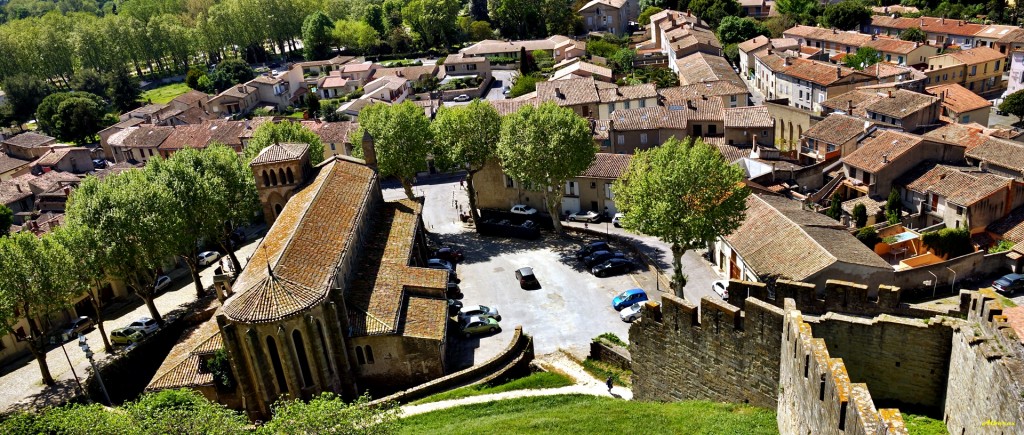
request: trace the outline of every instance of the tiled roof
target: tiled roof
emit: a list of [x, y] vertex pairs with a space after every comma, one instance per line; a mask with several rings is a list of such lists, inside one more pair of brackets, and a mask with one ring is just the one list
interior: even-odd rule
[[987, 47], [977, 47], [966, 50], [950, 52], [949, 55], [966, 64], [970, 65], [1004, 59], [1007, 56], [994, 49]]
[[191, 90], [187, 92], [174, 98], [172, 101], [181, 103], [190, 106], [197, 106], [201, 103], [206, 103], [210, 99], [210, 95], [200, 91], [195, 90]]
[[762, 35], [758, 35], [753, 38], [738, 44], [738, 49], [741, 51], [749, 53], [749, 52], [763, 48], [771, 45], [771, 40], [767, 37]]
[[773, 72], [780, 72], [786, 68], [787, 68], [786, 59], [778, 54], [765, 52], [766, 53], [758, 53], [755, 57], [767, 68]]
[[37, 147], [46, 145], [55, 141], [55, 138], [42, 134], [34, 132], [26, 132], [3, 140], [2, 143], [5, 144], [27, 148]]
[[992, 223], [986, 228], [988, 231], [1001, 236], [1004, 238], [1012, 241], [1019, 245], [1024, 244], [1024, 207], [1018, 207], [1010, 212], [1007, 216]]
[[626, 0], [591, 0], [579, 9], [578, 11], [581, 12], [594, 6], [599, 4], [608, 6], [616, 9], [620, 8], [626, 4]]
[[784, 31], [784, 35], [788, 37], [799, 36], [809, 40], [830, 42], [853, 46], [862, 46], [871, 41], [871, 36], [855, 32], [839, 31], [835, 29], [828, 29], [817, 27], [798, 25]]
[[966, 156], [975, 159], [987, 162], [1017, 171], [1024, 171], [1024, 143], [996, 138], [988, 138], [985, 142], [966, 152]]
[[348, 64], [344, 66], [343, 71], [347, 73], [352, 72], [365, 72], [370, 70], [374, 66], [372, 62], [366, 61], [367, 62]]
[[968, 151], [985, 142], [989, 138], [983, 133], [984, 129], [962, 124], [948, 124], [939, 128], [927, 132], [922, 135], [925, 137], [955, 143], [965, 146]]
[[[188, 147], [197, 148], [204, 148], [215, 142], [236, 147], [241, 145], [241, 139], [246, 131], [246, 123], [241, 121], [209, 120], [201, 124], [182, 125], [171, 128], [171, 133], [159, 148], [163, 150], [176, 150]], [[255, 130], [254, 122], [249, 122], [249, 130]]]
[[729, 64], [724, 57], [711, 55], [702, 52], [698, 52], [685, 57], [676, 61], [679, 73], [679, 80], [681, 85], [691, 85], [703, 82], [725, 80], [737, 85], [738, 86], [745, 86], [744, 84]]
[[917, 27], [929, 33], [950, 34], [961, 36], [973, 36], [984, 29], [985, 26], [958, 20], [929, 17], [921, 17], [917, 18], [901, 17], [894, 18], [889, 16], [877, 15], [872, 17], [872, 25], [876, 27], [891, 28], [903, 30], [914, 27]]
[[[447, 286], [448, 272], [441, 270], [409, 266], [422, 208], [422, 204], [416, 201], [403, 200], [396, 202], [390, 202], [378, 207], [377, 212], [371, 219], [375, 226], [371, 235], [362, 243], [363, 257], [352, 286], [344, 292], [351, 330], [353, 336], [389, 334], [399, 332], [404, 324], [404, 334], [410, 334], [408, 319], [403, 320], [401, 315], [414, 313], [402, 309], [403, 299], [411, 288], [433, 289], [442, 296]], [[412, 323], [427, 330], [413, 332], [419, 335], [428, 335], [436, 326], [428, 325], [425, 320]], [[427, 313], [431, 320], [434, 315]]]
[[[56, 165], [68, 155], [73, 149], [69, 147], [63, 148], [53, 148], [48, 151], [35, 162], [37, 165], [46, 166], [51, 166]], [[84, 148], [80, 148], [87, 152], [89, 151]]]
[[554, 81], [539, 82], [536, 86], [536, 91], [540, 102], [546, 102], [551, 101], [560, 106], [567, 106], [589, 104], [594, 104], [600, 102], [600, 97], [593, 78], [587, 78], [583, 79], [573, 79]]
[[1005, 187], [1010, 183], [1011, 179], [988, 173], [974, 172], [967, 172], [959, 168], [942, 165], [935, 165], [932, 169], [908, 183], [906, 188], [921, 193], [932, 193], [946, 198], [948, 202], [963, 206], [970, 206], [982, 199]]
[[494, 100], [489, 102], [498, 112], [502, 116], [510, 114], [515, 112], [525, 105], [531, 105], [535, 106], [538, 104], [536, 96], [536, 92], [534, 92], [533, 98], [518, 98], [503, 100]]
[[279, 76], [275, 77], [269, 73], [263, 73], [265, 74], [260, 74], [250, 81], [250, 83], [257, 83], [269, 85], [275, 85], [280, 84], [285, 82], [284, 75]]
[[108, 139], [108, 143], [114, 146], [129, 148], [158, 148], [176, 128], [170, 127], [146, 125], [135, 127], [131, 127], [111, 135]]
[[6, 155], [7, 154], [0, 153], [0, 174], [7, 173], [5, 172], [11, 171], [23, 166], [28, 165], [30, 161], [17, 158]]
[[22, 177], [16, 177], [15, 179], [3, 181], [0, 181], [0, 204], [7, 205], [31, 196], [34, 195], [26, 180], [18, 180]]
[[844, 163], [872, 173], [876, 172], [911, 150], [924, 140], [919, 136], [895, 131], [885, 130], [873, 138], [865, 141], [859, 148], [843, 158]]
[[865, 195], [853, 199], [842, 202], [841, 207], [846, 213], [853, 214], [853, 210], [856, 205], [860, 204], [865, 206], [867, 216], [874, 216], [880, 214], [882, 211], [886, 202], [885, 200], [875, 199], [867, 195]]
[[376, 182], [376, 175], [372, 169], [354, 160], [335, 157], [321, 167], [319, 173], [311, 183], [292, 196], [250, 259], [251, 267], [244, 268], [234, 286], [241, 291], [224, 303], [224, 311], [234, 320], [249, 323], [271, 322], [296, 313], [323, 300], [329, 290], [335, 267], [346, 252], [351, 252], [352, 232], [368, 212], [365, 208]]
[[881, 79], [893, 78], [899, 76], [902, 81], [909, 77], [913, 77], [915, 70], [909, 67], [902, 66], [887, 62], [879, 62], [875, 64], [867, 67], [861, 72], [864, 74]]
[[319, 78], [317, 83], [318, 87], [323, 88], [337, 88], [344, 87], [348, 83], [347, 79], [341, 77], [341, 71], [331, 71], [327, 76], [323, 76]]
[[594, 120], [593, 136], [595, 141], [605, 140], [609, 139], [609, 134], [610, 120]]
[[658, 89], [657, 92], [666, 100], [666, 104], [682, 101], [689, 99], [697, 99], [702, 97], [740, 95], [745, 95], [749, 93], [748, 89], [744, 86], [739, 86], [731, 81], [723, 80], [717, 80], [683, 86], [671, 87]]
[[955, 83], [933, 86], [926, 88], [927, 92], [937, 96], [942, 96], [942, 103], [943, 107], [957, 114], [961, 114], [975, 110], [991, 107], [992, 103], [960, 85]]
[[906, 41], [894, 38], [890, 38], [878, 37], [877, 39], [871, 40], [864, 44], [864, 46], [873, 48], [884, 53], [894, 53], [906, 55], [919, 47], [919, 43], [911, 41]]
[[668, 106], [670, 115], [669, 120], [675, 119], [672, 117], [681, 117], [688, 121], [723, 121], [724, 117], [723, 107], [721, 99], [717, 98], [696, 98], [692, 100], [688, 100], [677, 105], [672, 105]]
[[841, 145], [857, 137], [865, 132], [865, 120], [845, 115], [832, 113], [803, 132], [803, 136], [835, 145]]
[[894, 118], [899, 119], [912, 115], [936, 103], [938, 98], [933, 96], [902, 89], [897, 90], [885, 93], [882, 97], [869, 104], [864, 107], [866, 111], [878, 113]]
[[610, 103], [628, 100], [635, 100], [657, 98], [658, 94], [655, 84], [641, 84], [637, 85], [620, 86], [599, 89], [598, 92], [601, 103]]
[[[741, 147], [736, 145], [727, 144], [723, 143], [713, 144], [719, 151], [725, 160], [730, 163], [735, 162], [743, 158], [749, 157], [753, 147]], [[709, 143], [706, 139], [705, 143]]]
[[843, 262], [892, 271], [891, 266], [849, 233], [847, 227], [821, 214], [804, 209], [801, 202], [773, 196], [752, 195], [747, 198], [746, 217], [738, 229], [725, 238], [733, 249], [742, 257], [743, 261], [759, 275], [771, 275], [793, 280], [805, 280], [838, 262]]
[[348, 135], [358, 128], [358, 123], [349, 121], [333, 122], [325, 122], [317, 120], [301, 121], [302, 125], [317, 134], [325, 144], [334, 143], [349, 143]]
[[233, 86], [222, 92], [215, 98], [225, 96], [241, 99], [245, 98], [250, 94], [257, 92], [257, 88], [247, 85], [243, 84]]
[[633, 155], [624, 154], [596, 153], [595, 159], [584, 173], [579, 176], [579, 178], [588, 178], [617, 179], [623, 175], [628, 168]]
[[167, 356], [146, 388], [147, 392], [166, 389], [189, 387], [214, 385], [213, 373], [208, 370], [200, 370], [202, 362], [202, 357], [223, 348], [223, 342], [215, 317], [201, 324], [197, 327], [183, 334], [186, 338], [175, 345]]
[[755, 128], [767, 128], [774, 127], [775, 123], [766, 106], [752, 106], [748, 107], [743, 107], [727, 108], [723, 109], [724, 113], [724, 127]]
[[572, 75], [586, 76], [586, 74], [581, 74], [578, 72], [582, 71], [594, 76], [611, 79], [613, 75], [611, 69], [606, 67], [600, 66], [586, 62], [580, 61], [576, 61], [558, 69], [552, 74], [552, 80], [558, 80], [564, 77]]
[[424, 65], [420, 66], [393, 67], [389, 68], [379, 68], [375, 70], [373, 78], [378, 78], [387, 75], [392, 75], [404, 77], [414, 81], [419, 79], [423, 76], [435, 76], [439, 68], [437, 65]]
[[515, 41], [486, 40], [480, 41], [468, 47], [461, 49], [460, 52], [470, 55], [482, 55], [494, 53], [500, 53], [519, 52], [524, 46], [527, 52], [531, 52], [535, 50], [553, 50], [556, 45], [571, 39], [567, 37], [559, 35], [554, 35], [546, 39]]
[[852, 115], [864, 117], [869, 117], [866, 113], [865, 108], [873, 103], [886, 96], [886, 92], [877, 92], [873, 90], [865, 89], [856, 89], [846, 93], [834, 96], [821, 103], [822, 106], [836, 111], [840, 111]]
[[308, 150], [309, 145], [304, 143], [277, 143], [267, 146], [248, 164], [252, 165], [281, 162], [300, 159], [304, 153]]
[[784, 38], [775, 38], [771, 39], [771, 42], [773, 49], [781, 51], [788, 50], [796, 50], [800, 48], [799, 41], [795, 39], [783, 37]]
[[459, 64], [476, 63], [487, 62], [487, 58], [480, 56], [472, 56], [462, 52], [456, 52], [458, 53], [451, 54], [446, 57], [443, 64]]
[[870, 76], [846, 67], [825, 63], [803, 59], [793, 59], [792, 64], [783, 68], [782, 73], [796, 78], [806, 80], [824, 86], [828, 86], [837, 81], [852, 76], [858, 76], [863, 79], [868, 79]]
[[448, 307], [446, 299], [424, 297], [417, 295], [407, 295], [399, 317], [400, 321], [396, 332], [404, 337], [423, 338], [435, 340], [443, 340], [446, 332], [446, 325], [449, 320], [447, 314]]

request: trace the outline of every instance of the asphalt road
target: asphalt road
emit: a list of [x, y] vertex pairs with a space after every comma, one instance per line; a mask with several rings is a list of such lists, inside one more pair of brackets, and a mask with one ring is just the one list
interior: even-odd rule
[[[492, 73], [494, 79], [487, 93], [484, 98], [486, 100], [501, 100], [505, 99], [503, 92], [505, 86], [511, 86], [511, 78], [514, 73], [512, 70], [494, 70]], [[469, 102], [444, 101], [443, 104], [449, 106], [456, 106], [469, 104]]]

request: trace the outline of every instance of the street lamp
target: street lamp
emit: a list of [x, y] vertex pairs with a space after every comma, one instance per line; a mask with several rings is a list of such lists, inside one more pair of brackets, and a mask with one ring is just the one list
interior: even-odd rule
[[955, 293], [955, 286], [956, 278], [957, 274], [956, 271], [948, 267], [945, 268], [953, 273], [953, 277], [951, 285], [951, 293]]
[[80, 390], [84, 397], [88, 398], [88, 394], [82, 385], [73, 365], [69, 357], [65, 347], [65, 339], [62, 335], [61, 340], [61, 345], [60, 345], [68, 363], [78, 388]]
[[[930, 271], [925, 271], [930, 274], [934, 277], [934, 281], [932, 282], [933, 286], [933, 292], [932, 296], [934, 300], [936, 293], [936, 289], [938, 280], [936, 275]], [[926, 285], [930, 284], [929, 283], [928, 281], [924, 281], [925, 286]]]
[[79, 334], [79, 346], [89, 361], [92, 367], [108, 405], [112, 406], [112, 402], [106, 389], [100, 373], [95, 363], [93, 356], [94, 355], [87, 343], [87, 339], [84, 334]]

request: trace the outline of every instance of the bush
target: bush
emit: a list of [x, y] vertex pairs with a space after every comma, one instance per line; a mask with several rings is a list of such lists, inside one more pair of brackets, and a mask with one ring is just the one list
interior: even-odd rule
[[881, 240], [877, 233], [876, 229], [872, 226], [868, 226], [861, 229], [857, 232], [855, 237], [860, 241], [866, 246], [872, 250]]
[[865, 226], [868, 218], [866, 208], [864, 204], [859, 203], [854, 206], [852, 213], [856, 228], [861, 228]]
[[941, 230], [924, 233], [921, 237], [923, 243], [934, 250], [936, 255], [949, 259], [956, 258], [974, 252], [974, 250], [971, 240], [970, 232], [965, 228], [946, 228]]
[[1015, 244], [1015, 242], [1008, 240], [1004, 239], [999, 241], [996, 245], [992, 246], [987, 252], [991, 254], [996, 253], [1005, 252], [1011, 249]]
[[613, 333], [607, 332], [595, 337], [594, 341], [606, 341], [613, 344], [623, 347], [628, 347], [628, 344], [615, 334]]
[[519, 75], [515, 80], [513, 85], [510, 90], [509, 98], [513, 98], [536, 91], [536, 83], [544, 81], [544, 78], [539, 75]]
[[503, 65], [512, 64], [518, 62], [518, 60], [516, 57], [506, 56], [493, 56], [488, 58], [492, 65]]

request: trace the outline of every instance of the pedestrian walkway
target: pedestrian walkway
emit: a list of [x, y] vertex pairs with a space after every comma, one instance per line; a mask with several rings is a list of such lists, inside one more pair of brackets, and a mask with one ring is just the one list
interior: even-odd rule
[[613, 397], [625, 400], [632, 400], [632, 391], [624, 387], [615, 386], [610, 392], [603, 382], [594, 378], [577, 363], [561, 351], [540, 357], [537, 362], [541, 365], [553, 371], [559, 372], [568, 376], [576, 381], [576, 385], [556, 388], [521, 390], [467, 397], [463, 398], [415, 405], [402, 406], [402, 418], [439, 410], [462, 406], [516, 398], [576, 394]]

